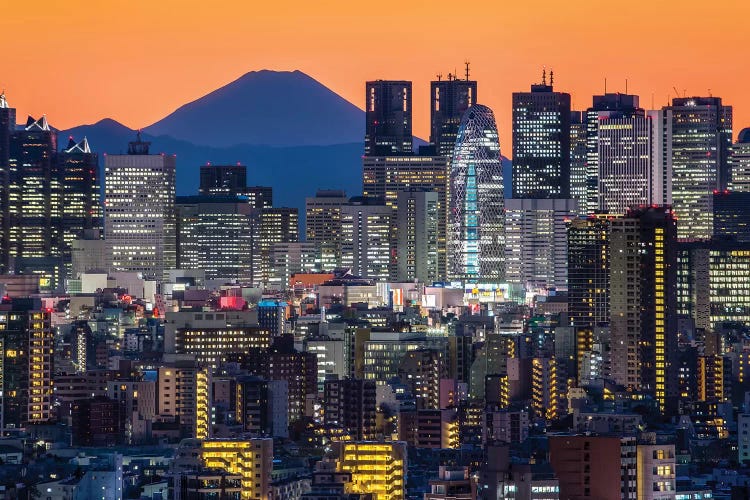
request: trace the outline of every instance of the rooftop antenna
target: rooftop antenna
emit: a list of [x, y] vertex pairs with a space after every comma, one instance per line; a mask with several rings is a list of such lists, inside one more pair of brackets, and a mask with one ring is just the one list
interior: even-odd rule
[[709, 97], [712, 97], [711, 89], [709, 87], [708, 91]]
[[442, 73], [439, 73], [435, 76], [437, 76], [437, 80], [440, 81], [441, 81], [442, 75]]
[[450, 81], [452, 80], [452, 76], [454, 76], [449, 72], [447, 76], [449, 82]]
[[542, 81], [542, 85], [546, 85], [546, 67], [543, 67]]
[[469, 81], [470, 69], [470, 63], [467, 59], [465, 62], [465, 71], [466, 81]]
[[550, 71], [550, 86], [553, 86], [554, 80], [554, 74], [552, 68]]
[[604, 93], [607, 94], [607, 79], [605, 76], [604, 81]]
[[628, 92], [628, 80], [626, 77], [625, 82], [625, 94], [629, 93]]

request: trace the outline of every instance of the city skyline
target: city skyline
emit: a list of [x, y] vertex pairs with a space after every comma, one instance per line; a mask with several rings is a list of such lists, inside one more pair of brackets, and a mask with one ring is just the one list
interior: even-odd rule
[[[115, 4], [95, 6], [79, 1], [48, 5], [7, 5], [5, 27], [9, 41], [4, 57], [7, 71], [0, 80], [21, 116], [47, 114], [53, 126], [64, 128], [111, 117], [134, 129], [149, 125], [175, 109], [252, 70], [266, 69], [303, 70], [363, 110], [362, 82], [374, 79], [405, 79], [414, 83], [414, 132], [419, 138], [429, 138], [429, 83], [439, 73], [464, 75], [463, 61], [471, 60], [471, 79], [479, 81], [479, 103], [490, 106], [497, 114], [502, 154], [511, 156], [511, 94], [541, 80], [542, 66], [555, 71], [556, 90], [571, 93], [573, 109], [589, 108], [592, 95], [603, 93], [606, 78], [608, 91], [626, 91], [640, 95], [645, 108], [665, 106], [668, 97], [719, 95], [736, 109], [734, 136], [750, 121], [750, 98], [742, 91], [748, 70], [738, 65], [731, 49], [743, 42], [741, 22], [750, 12], [750, 5], [738, 4], [729, 9], [701, 10], [701, 30], [686, 30], [684, 24], [661, 22], [699, 7], [695, 1], [661, 5], [638, 2], [629, 10], [610, 17], [599, 5], [598, 23], [589, 22], [593, 2], [579, 2], [562, 11], [541, 4], [532, 11], [521, 5], [497, 5], [481, 2], [476, 6], [486, 30], [466, 19], [464, 34], [436, 50], [431, 28], [447, 21], [448, 10], [419, 3], [369, 13], [362, 7], [331, 0], [323, 9], [296, 3], [282, 19], [273, 5], [239, 5], [212, 10], [164, 1], [155, 6], [142, 2], [131, 3], [125, 12]], [[73, 56], [49, 58], [42, 66], [28, 56], [43, 50], [51, 38]], [[397, 11], [401, 22], [383, 32], [382, 17]], [[727, 50], [718, 52], [704, 40], [718, 34]], [[26, 37], [29, 23], [46, 37]], [[126, 68], [124, 78], [112, 78], [103, 86], [101, 80]], [[628, 37], [602, 36], [627, 29]], [[86, 46], [86, 57], [75, 57], [76, 49]], [[662, 50], [679, 42], [680, 53]], [[162, 24], [160, 31], [135, 27]], [[48, 92], [51, 81], [55, 82], [57, 92]]]

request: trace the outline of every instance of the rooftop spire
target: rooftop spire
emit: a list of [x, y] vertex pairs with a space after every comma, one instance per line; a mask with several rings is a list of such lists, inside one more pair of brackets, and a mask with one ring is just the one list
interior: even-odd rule
[[542, 85], [546, 85], [546, 67], [543, 67], [542, 81]]

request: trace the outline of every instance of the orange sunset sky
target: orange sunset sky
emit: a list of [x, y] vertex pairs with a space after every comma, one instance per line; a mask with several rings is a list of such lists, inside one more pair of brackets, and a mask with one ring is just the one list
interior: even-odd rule
[[302, 70], [362, 108], [366, 79], [406, 79], [414, 81], [414, 134], [429, 138], [428, 82], [438, 73], [462, 72], [463, 60], [471, 60], [471, 78], [479, 80], [478, 101], [493, 108], [497, 117], [503, 154], [510, 155], [511, 94], [541, 79], [541, 67], [554, 68], [556, 89], [572, 93], [574, 109], [587, 108], [593, 93], [602, 93], [606, 76], [609, 91], [624, 91], [626, 77], [630, 93], [640, 94], [642, 107], [661, 106], [678, 90], [680, 94], [720, 96], [734, 107], [734, 132], [750, 125], [750, 61], [748, 57], [750, 2], [743, 0], [658, 0], [619, 2], [584, 0], [404, 1], [314, 0], [236, 1], [152, 0], [4, 0], [0, 12], [0, 33], [3, 41], [0, 83], [20, 117], [45, 113], [53, 126], [64, 128], [111, 117], [133, 128], [147, 126], [175, 109], [254, 69]]

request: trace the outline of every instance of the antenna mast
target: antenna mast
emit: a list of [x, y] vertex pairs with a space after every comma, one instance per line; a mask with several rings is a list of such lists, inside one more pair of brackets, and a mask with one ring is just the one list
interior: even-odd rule
[[467, 59], [465, 62], [465, 71], [466, 81], [469, 81], [470, 69], [470, 63]]

